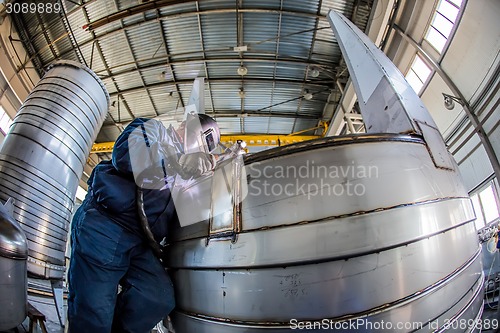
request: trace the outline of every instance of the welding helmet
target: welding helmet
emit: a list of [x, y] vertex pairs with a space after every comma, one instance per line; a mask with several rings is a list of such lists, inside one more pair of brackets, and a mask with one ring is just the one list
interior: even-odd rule
[[188, 113], [185, 121], [184, 144], [184, 149], [185, 153], [203, 152], [207, 153], [211, 153], [218, 147], [220, 140], [220, 130], [215, 120], [211, 117], [204, 114]]

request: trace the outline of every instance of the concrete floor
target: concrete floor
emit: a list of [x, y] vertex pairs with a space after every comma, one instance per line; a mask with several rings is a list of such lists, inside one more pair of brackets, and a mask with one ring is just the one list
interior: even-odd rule
[[[55, 305], [53, 299], [49, 297], [43, 297], [39, 296], [29, 295], [28, 300], [36, 309], [46, 316], [46, 320], [45, 324], [48, 333], [63, 333], [65, 329], [61, 325], [58, 318]], [[22, 325], [22, 329], [19, 330], [21, 333], [28, 332], [29, 324], [29, 319], [27, 318]], [[38, 326], [36, 332], [42, 332]]]
[[[46, 317], [45, 326], [48, 333], [64, 333], [65, 329], [60, 323], [59, 318], [57, 314], [56, 307], [53, 298], [51, 297], [29, 294], [28, 297], [28, 302]], [[29, 318], [26, 318], [24, 322], [17, 328], [19, 333], [23, 333], [28, 332], [29, 328]], [[162, 326], [155, 329], [150, 333], [160, 333], [164, 332], [167, 333], [168, 331]], [[42, 333], [41, 327], [37, 326], [33, 333]], [[64, 299], [64, 312], [66, 315], [67, 308], [66, 299]], [[1, 333], [15, 333], [15, 330], [11, 330], [7, 332], [0, 332]], [[47, 282], [47, 287], [50, 291], [50, 287]], [[65, 319], [62, 320], [65, 322]]]
[[[64, 333], [64, 328], [60, 325], [56, 310], [53, 299], [49, 297], [45, 297], [29, 295], [27, 300], [39, 311], [46, 316], [46, 320], [45, 325], [48, 333]], [[29, 321], [28, 316], [25, 320], [17, 329], [20, 333], [28, 332], [29, 328]], [[41, 329], [37, 326], [34, 331], [34, 333], [42, 333]], [[12, 333], [16, 332], [15, 330], [11, 330], [3, 333]]]

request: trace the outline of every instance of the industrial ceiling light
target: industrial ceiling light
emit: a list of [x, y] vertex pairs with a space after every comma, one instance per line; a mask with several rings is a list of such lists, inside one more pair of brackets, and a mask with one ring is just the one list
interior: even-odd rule
[[246, 94], [243, 88], [240, 88], [238, 92], [238, 94], [241, 99], [245, 98]]
[[463, 105], [463, 103], [461, 99], [444, 93], [442, 93], [444, 100], [444, 104], [445, 108], [449, 110], [453, 110], [455, 105], [455, 102], [460, 103], [458, 104]]
[[242, 65], [243, 66], [240, 66], [237, 70], [238, 75], [243, 76], [247, 74], [248, 72], [248, 71], [247, 67], [246, 67]]
[[310, 73], [309, 73], [311, 77], [315, 78], [319, 76], [320, 72], [317, 68], [313, 66], [314, 67], [310, 67]]
[[308, 92], [310, 91], [306, 89], [305, 91], [305, 95], [304, 93], [303, 97], [306, 101], [307, 100], [311, 100], [313, 97], [312, 93]]
[[158, 74], [159, 80], [167, 80], [168, 78], [168, 73], [166, 71], [162, 71]]
[[167, 101], [171, 101], [175, 100], [175, 97], [173, 95], [173, 91], [170, 91], [169, 94], [166, 99]]

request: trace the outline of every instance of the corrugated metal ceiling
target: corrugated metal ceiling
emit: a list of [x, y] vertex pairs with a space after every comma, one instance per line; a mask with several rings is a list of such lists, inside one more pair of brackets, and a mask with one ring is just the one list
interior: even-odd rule
[[[372, 0], [231, 0], [211, 0], [189, 1], [167, 0], [150, 1], [138, 0], [91, 0], [81, 2], [62, 0], [66, 15], [46, 17], [28, 13], [14, 17], [15, 24], [41, 75], [48, 64], [57, 59], [71, 59], [86, 63], [102, 78], [110, 94], [113, 104], [97, 142], [114, 140], [124, 125], [135, 117], [153, 117], [159, 115], [180, 116], [189, 97], [192, 81], [201, 75], [206, 80], [205, 103], [206, 113], [216, 118], [224, 134], [250, 133], [269, 134], [286, 134], [314, 127], [322, 120], [326, 103], [337, 102], [340, 98], [335, 82], [341, 69], [341, 53], [326, 18], [328, 11], [333, 9], [352, 19], [362, 30], [366, 29], [372, 8]], [[236, 69], [242, 65], [248, 68], [246, 76], [239, 76]], [[246, 45], [247, 51], [237, 52], [232, 48]], [[320, 70], [317, 78], [310, 75], [313, 68]], [[309, 101], [302, 97], [309, 91], [314, 97]], [[244, 98], [240, 97], [239, 91], [244, 90]]]

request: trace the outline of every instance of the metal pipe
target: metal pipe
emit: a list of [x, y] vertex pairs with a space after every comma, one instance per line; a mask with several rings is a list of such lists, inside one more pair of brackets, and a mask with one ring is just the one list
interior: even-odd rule
[[77, 188], [92, 145], [105, 118], [109, 105], [109, 96], [102, 82], [90, 69], [76, 62], [70, 61], [61, 61], [53, 64], [26, 99], [13, 122], [0, 151], [0, 199], [5, 200], [9, 197], [15, 198], [14, 214], [28, 237], [29, 245], [28, 271], [32, 274], [43, 278], [56, 279], [62, 278], [65, 264], [66, 235]]

